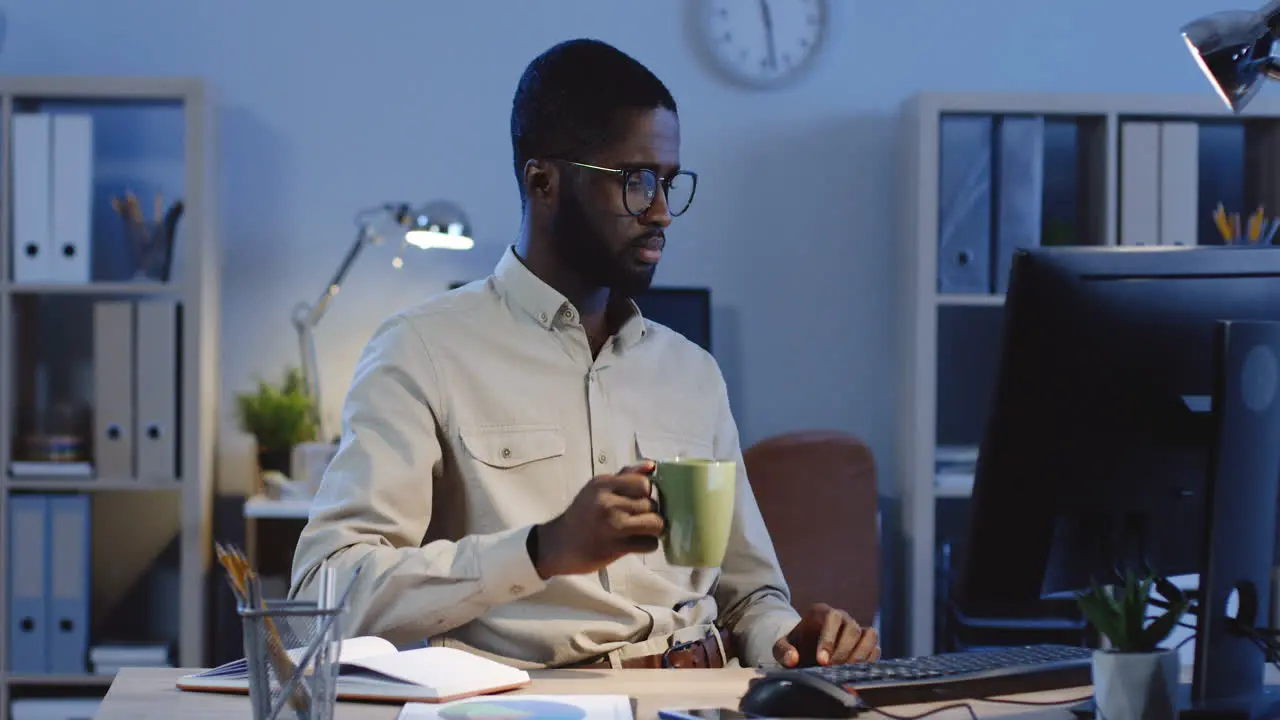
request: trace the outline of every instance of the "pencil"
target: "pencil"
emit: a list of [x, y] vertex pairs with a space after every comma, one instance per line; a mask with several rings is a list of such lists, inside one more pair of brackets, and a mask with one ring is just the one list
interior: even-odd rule
[[1224, 242], [1230, 244], [1233, 240], [1231, 228], [1228, 222], [1223, 205], [1219, 203], [1213, 216], [1217, 228]]

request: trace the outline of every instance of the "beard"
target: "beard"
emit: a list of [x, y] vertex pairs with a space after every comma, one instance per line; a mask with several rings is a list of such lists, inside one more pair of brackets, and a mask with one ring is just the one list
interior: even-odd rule
[[576, 191], [560, 193], [555, 216], [550, 226], [563, 261], [591, 286], [608, 288], [612, 296], [634, 297], [646, 291], [652, 283], [656, 266], [639, 264], [633, 260], [631, 242], [615, 249], [606, 234], [593, 224], [584, 203]]

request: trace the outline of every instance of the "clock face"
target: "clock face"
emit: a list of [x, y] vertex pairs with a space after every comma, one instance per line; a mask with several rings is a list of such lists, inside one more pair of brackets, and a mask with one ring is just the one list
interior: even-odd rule
[[734, 80], [756, 87], [770, 87], [780, 85], [797, 78], [817, 55], [825, 37], [828, 17], [827, 0], [703, 0], [703, 39], [714, 63]]

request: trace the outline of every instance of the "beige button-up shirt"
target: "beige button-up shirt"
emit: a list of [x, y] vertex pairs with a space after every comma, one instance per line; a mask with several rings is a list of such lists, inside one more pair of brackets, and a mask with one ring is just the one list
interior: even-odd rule
[[[772, 645], [799, 621], [743, 468], [739, 440], [720, 370], [711, 356], [674, 331], [634, 313], [594, 360], [576, 310], [563, 296], [532, 274], [509, 247], [491, 277], [428, 300], [383, 322], [361, 355], [344, 407], [342, 442], [324, 477], [295, 553], [291, 595], [315, 598], [317, 570], [325, 560], [344, 578], [359, 565], [344, 635], [375, 634], [402, 646], [425, 642], [464, 648], [517, 666], [534, 668], [662, 652], [671, 638], [701, 634], [717, 617], [732, 633], [743, 665], [772, 663]], [[738, 460], [738, 483], [731, 541], [721, 569], [696, 569], [668, 566], [661, 551], [625, 556], [598, 573], [540, 579], [525, 548], [530, 527], [558, 516], [593, 475], [615, 472], [640, 458], [661, 459], [678, 455]]]

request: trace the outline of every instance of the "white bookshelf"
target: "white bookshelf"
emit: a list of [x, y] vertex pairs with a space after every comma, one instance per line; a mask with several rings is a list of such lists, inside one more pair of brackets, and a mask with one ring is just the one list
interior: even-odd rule
[[[170, 593], [153, 597], [150, 612], [172, 614], [177, 633], [172, 662], [181, 666], [200, 666], [206, 662], [207, 578], [211, 569], [212, 517], [218, 388], [219, 288], [220, 253], [214, 218], [215, 181], [212, 104], [203, 80], [193, 78], [0, 76], [0, 172], [4, 189], [0, 210], [0, 396], [0, 538], [8, 538], [9, 506], [15, 497], [32, 494], [88, 494], [92, 525], [90, 643], [154, 639], [96, 635], [94, 600], [103, 595], [122, 597], [127, 588], [106, 569], [142, 576], [164, 547], [176, 547], [176, 580]], [[181, 313], [175, 337], [177, 363], [174, 477], [139, 477], [134, 474], [13, 474], [10, 463], [24, 458], [22, 417], [38, 411], [26, 406], [31, 378], [24, 375], [31, 344], [25, 336], [46, 319], [40, 303], [59, 302], [88, 318], [97, 300], [141, 301], [158, 298], [174, 300]], [[94, 144], [102, 140], [98, 128], [131, 139], [124, 147], [94, 154], [94, 207], [100, 209], [103, 184], [147, 191], [147, 171], [157, 167], [179, 187], [184, 210], [178, 225], [173, 266], [166, 282], [91, 276], [87, 282], [16, 282], [13, 128], [15, 113], [87, 113], [95, 119]], [[19, 673], [9, 667], [8, 553], [7, 542], [0, 559], [0, 702], [5, 715], [14, 694], [59, 696], [79, 688], [106, 688], [111, 678], [83, 673]], [[139, 118], [154, 110], [164, 114], [166, 124], [181, 136], [181, 146], [166, 147], [162, 160], [132, 163], [121, 156], [154, 140], [154, 126], [128, 126], [128, 113], [137, 111]], [[96, 253], [104, 224], [119, 219], [99, 211], [91, 215], [91, 246]], [[144, 194], [146, 215], [151, 216], [150, 198]], [[93, 351], [80, 348], [93, 364]]]
[[[902, 181], [899, 210], [898, 267], [899, 348], [902, 367], [898, 396], [900, 414], [895, 453], [905, 541], [904, 562], [906, 653], [927, 654], [935, 651], [935, 605], [936, 501], [942, 497], [965, 497], [971, 487], [951, 476], [939, 487], [936, 477], [940, 388], [940, 325], [963, 312], [976, 319], [990, 312], [1002, 317], [1004, 298], [1000, 293], [946, 293], [939, 290], [939, 239], [940, 127], [947, 114], [1026, 115], [1073, 121], [1076, 128], [1078, 204], [1075, 244], [1114, 246], [1124, 244], [1122, 216], [1177, 211], [1185, 214], [1158, 219], [1177, 233], [1187, 216], [1184, 197], [1149, 207], [1134, 198], [1187, 187], [1185, 172], [1197, 172], [1195, 150], [1185, 152], [1177, 171], [1160, 177], [1161, 192], [1134, 185], [1132, 194], [1125, 195], [1122, 138], [1129, 123], [1238, 124], [1244, 134], [1243, 164], [1246, 207], [1264, 204], [1270, 215], [1280, 215], [1280, 98], [1258, 97], [1244, 113], [1235, 117], [1206, 86], [1205, 93], [1183, 96], [1076, 94], [926, 93], [909, 98], [901, 110]], [[991, 360], [998, 359], [998, 347], [991, 347]]]

